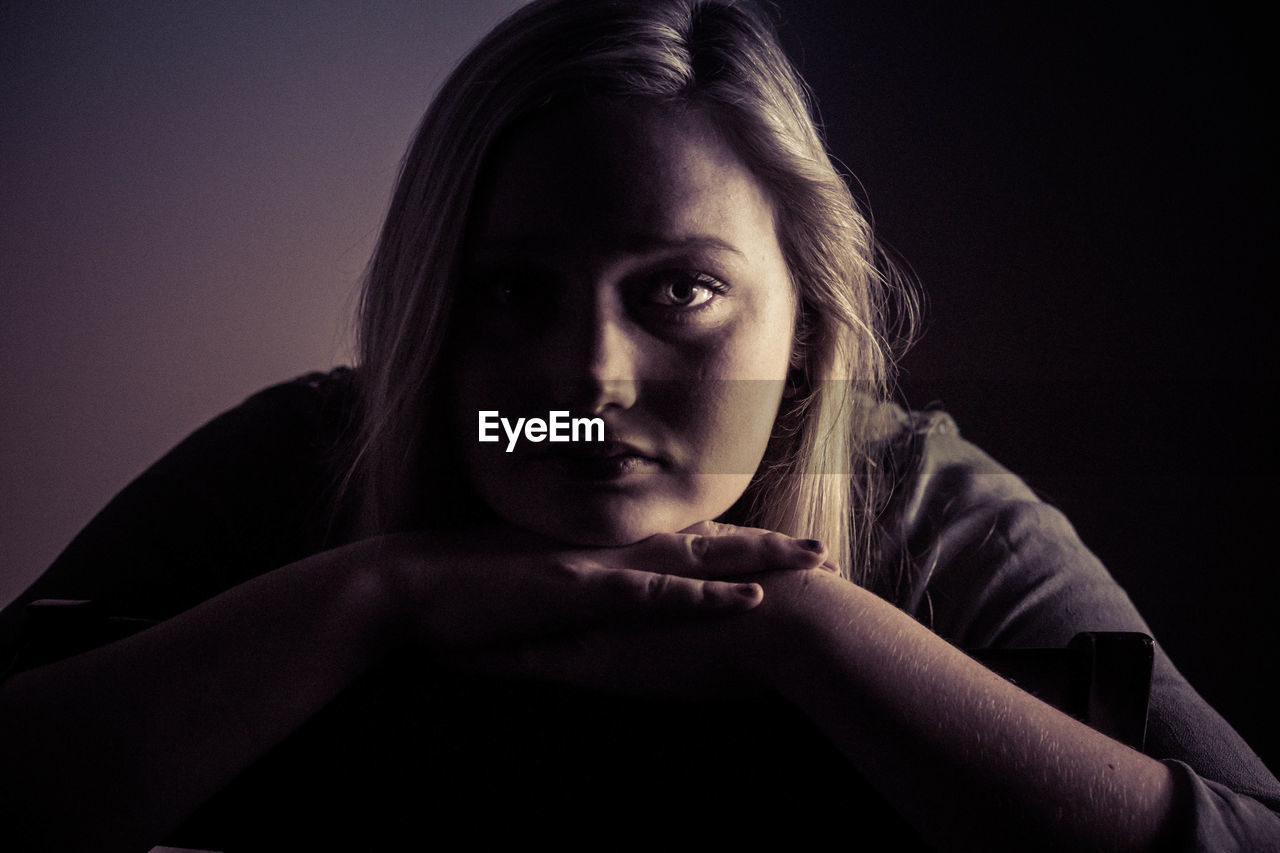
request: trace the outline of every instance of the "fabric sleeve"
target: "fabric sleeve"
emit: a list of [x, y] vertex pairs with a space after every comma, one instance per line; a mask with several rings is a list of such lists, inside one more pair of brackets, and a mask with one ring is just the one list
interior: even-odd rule
[[[1038, 499], [1024, 483], [960, 436], [953, 420], [939, 412], [909, 421], [910, 463], [901, 498], [901, 521], [894, 540], [912, 575], [902, 605], [920, 621], [962, 649], [1063, 647], [1080, 631], [1135, 631], [1152, 634], [1130, 599], [1080, 539], [1062, 512]], [[1236, 732], [1188, 683], [1162, 650], [1157, 638], [1144, 751], [1174, 768], [1179, 781], [1181, 849], [1280, 849], [1280, 783]]]
[[[103, 508], [38, 579], [0, 614], [0, 667], [9, 668], [20, 650], [35, 664], [59, 656], [58, 650], [30, 647], [41, 636], [67, 644], [62, 652], [73, 653], [181, 612], [255, 576], [320, 550], [339, 525], [329, 507], [332, 490], [340, 392], [334, 387], [341, 374], [316, 374], [262, 391], [202, 427], [135, 479]], [[92, 604], [37, 609], [23, 616], [30, 603], [48, 599]], [[54, 629], [44, 630], [49, 619], [58, 621]], [[22, 638], [25, 621], [32, 637]]]

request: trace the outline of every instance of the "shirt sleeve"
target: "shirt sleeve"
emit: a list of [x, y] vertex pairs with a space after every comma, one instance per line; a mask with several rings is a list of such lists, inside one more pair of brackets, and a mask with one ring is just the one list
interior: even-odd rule
[[[340, 397], [335, 374], [316, 374], [263, 390], [197, 430], [127, 486], [101, 510], [33, 584], [0, 613], [0, 668], [7, 672], [82, 651], [181, 612], [255, 576], [320, 550], [341, 526], [330, 506], [335, 478]], [[30, 605], [51, 600], [60, 604]]]
[[[1062, 512], [1042, 501], [1018, 478], [961, 437], [953, 421], [942, 413], [932, 413], [907, 419], [906, 475], [900, 491], [900, 518], [892, 540], [910, 576], [902, 604], [916, 618], [960, 648], [1064, 647], [1077, 633], [1089, 631], [1135, 631], [1152, 634], [1126, 593], [1082, 542]], [[1280, 783], [1236, 732], [1189, 684], [1163, 651], [1157, 637], [1144, 751], [1175, 769], [1181, 816], [1177, 849], [1244, 850], [1280, 849]]]

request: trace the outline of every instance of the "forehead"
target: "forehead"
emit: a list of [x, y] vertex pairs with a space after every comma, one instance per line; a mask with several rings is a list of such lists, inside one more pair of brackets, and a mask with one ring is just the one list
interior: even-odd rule
[[773, 210], [764, 190], [704, 109], [622, 101], [582, 100], [555, 109], [518, 127], [496, 148], [487, 167], [470, 234], [484, 242], [535, 242], [544, 247], [567, 242], [585, 251], [593, 237], [613, 242], [650, 237], [673, 239], [701, 236], [748, 243], [773, 234]]

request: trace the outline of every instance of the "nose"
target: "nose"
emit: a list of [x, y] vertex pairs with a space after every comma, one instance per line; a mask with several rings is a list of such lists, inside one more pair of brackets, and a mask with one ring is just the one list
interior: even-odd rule
[[566, 350], [567, 372], [564, 393], [572, 410], [596, 416], [610, 409], [629, 409], [635, 404], [638, 394], [638, 373], [643, 357], [641, 333], [606, 296], [598, 296], [588, 305], [583, 305], [571, 322], [575, 330], [566, 334], [561, 344]]
[[627, 409], [634, 405], [637, 395], [637, 381], [636, 370], [639, 361], [635, 337], [622, 323], [610, 319], [596, 323], [592, 336], [586, 375], [582, 380], [581, 397], [592, 415], [600, 414], [609, 408]]

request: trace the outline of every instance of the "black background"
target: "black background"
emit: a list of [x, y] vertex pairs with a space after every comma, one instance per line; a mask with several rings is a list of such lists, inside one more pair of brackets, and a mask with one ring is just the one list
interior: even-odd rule
[[881, 239], [909, 265], [928, 296], [926, 334], [904, 361], [903, 394], [915, 408], [937, 403], [954, 414], [963, 432], [1061, 508], [1134, 599], [1176, 664], [1274, 769], [1280, 765], [1280, 742], [1274, 728], [1277, 630], [1272, 482], [1273, 312], [1260, 295], [1270, 285], [1273, 234], [1273, 71], [1260, 46], [1261, 15], [1221, 3], [1202, 8], [1090, 2], [1063, 4], [909, 2], [868, 4], [795, 0], [780, 4], [783, 38], [815, 93], [832, 151], [857, 179]]

